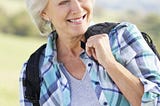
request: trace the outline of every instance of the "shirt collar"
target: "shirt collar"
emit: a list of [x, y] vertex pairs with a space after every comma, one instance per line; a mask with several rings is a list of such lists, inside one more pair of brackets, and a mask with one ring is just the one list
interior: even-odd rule
[[50, 61], [54, 60], [54, 63], [57, 62], [57, 52], [56, 43], [57, 35], [56, 31], [54, 31], [49, 34], [47, 43], [45, 51], [45, 59], [46, 61]]

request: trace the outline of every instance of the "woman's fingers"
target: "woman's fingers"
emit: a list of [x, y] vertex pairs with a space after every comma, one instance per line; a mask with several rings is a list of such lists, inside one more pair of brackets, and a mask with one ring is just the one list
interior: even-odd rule
[[86, 51], [89, 56], [91, 56], [101, 64], [102, 64], [102, 65], [106, 63], [106, 61], [109, 61], [114, 60], [114, 55], [113, 57], [112, 52], [111, 50], [108, 36], [105, 34], [98, 34], [100, 35], [91, 36], [88, 40], [87, 38], [86, 47]]
[[88, 56], [93, 57], [96, 61], [97, 59], [95, 49], [96, 48], [91, 47], [87, 47], [86, 45], [86, 51], [88, 55]]
[[[98, 50], [99, 51], [101, 43], [101, 39], [105, 38], [104, 37], [104, 36], [102, 33], [101, 35], [97, 35], [93, 36], [88, 39], [87, 40], [86, 47], [86, 51], [88, 55], [88, 56], [93, 57], [96, 61], [97, 59], [97, 55], [96, 51]], [[106, 36], [106, 35], [105, 34], [105, 36]]]
[[90, 48], [86, 46], [86, 52], [90, 58], [92, 55], [92, 53], [91, 48]]

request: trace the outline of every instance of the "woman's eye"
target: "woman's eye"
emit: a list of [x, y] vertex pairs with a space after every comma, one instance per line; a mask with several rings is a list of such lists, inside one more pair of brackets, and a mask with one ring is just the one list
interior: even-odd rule
[[69, 2], [69, 0], [63, 0], [65, 1], [61, 1], [59, 4], [59, 5], [63, 5]]

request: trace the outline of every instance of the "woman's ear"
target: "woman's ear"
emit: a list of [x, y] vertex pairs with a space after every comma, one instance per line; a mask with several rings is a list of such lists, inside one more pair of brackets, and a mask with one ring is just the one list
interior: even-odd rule
[[46, 12], [44, 11], [42, 11], [40, 15], [42, 18], [43, 19], [47, 21], [50, 21], [50, 19]]

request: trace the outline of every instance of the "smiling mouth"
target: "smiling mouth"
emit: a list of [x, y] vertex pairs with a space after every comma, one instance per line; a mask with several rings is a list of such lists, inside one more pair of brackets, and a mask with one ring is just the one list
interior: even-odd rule
[[82, 17], [71, 19], [67, 20], [68, 22], [75, 23], [80, 23], [85, 19], [86, 15], [87, 14], [83, 15]]

